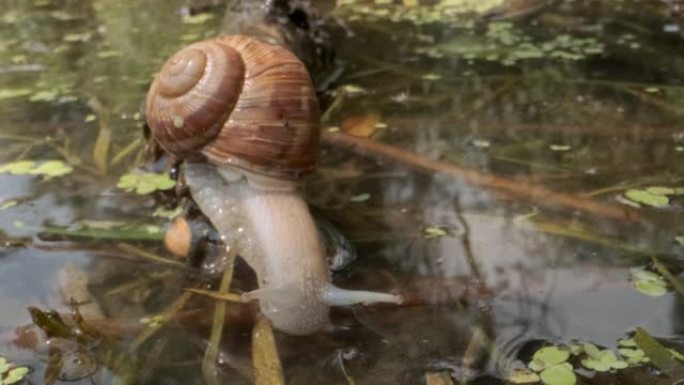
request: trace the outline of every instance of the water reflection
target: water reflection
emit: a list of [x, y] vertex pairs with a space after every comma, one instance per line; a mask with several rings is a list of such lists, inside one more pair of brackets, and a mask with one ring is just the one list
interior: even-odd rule
[[[470, 350], [480, 339], [511, 359], [536, 341], [555, 343], [577, 339], [612, 347], [638, 325], [669, 340], [681, 339], [681, 305], [673, 294], [651, 299], [636, 292], [629, 281], [629, 267], [648, 264], [650, 255], [658, 255], [676, 273], [682, 246], [673, 240], [681, 233], [682, 197], [671, 193], [667, 207], [634, 209], [623, 203], [626, 189], [660, 186], [680, 188], [683, 138], [681, 13], [660, 3], [567, 1], [503, 24], [452, 24], [399, 22], [378, 13], [370, 22], [362, 16], [334, 12], [325, 22], [338, 58], [333, 70], [319, 77], [339, 93], [323, 92], [326, 130], [347, 130], [345, 120], [371, 121], [371, 129], [363, 131], [372, 140], [412, 152], [423, 159], [453, 163], [483, 175], [496, 174], [523, 189], [538, 186], [637, 214], [620, 219], [566, 205], [540, 201], [546, 197], [517, 194], [419, 167], [414, 164], [332, 145], [324, 145], [320, 169], [305, 191], [320, 216], [333, 224], [358, 247], [358, 261], [333, 277], [339, 286], [401, 291], [410, 299], [404, 307], [335, 309], [335, 330], [303, 339], [278, 334], [278, 345], [289, 383], [346, 383], [346, 374], [359, 383], [420, 383], [428, 371], [448, 371], [453, 378], [491, 380], [502, 377], [501, 364], [485, 348]], [[48, 227], [70, 228], [84, 220], [136, 222], [162, 227], [167, 221], [150, 215], [167, 197], [126, 194], [114, 187], [119, 175], [138, 164], [142, 119], [138, 113], [151, 75], [167, 55], [185, 42], [216, 34], [223, 9], [209, 6], [205, 23], [189, 18], [186, 1], [166, 2], [11, 2], [1, 19], [0, 42], [0, 137], [3, 163], [21, 159], [63, 159], [77, 170], [68, 177], [48, 180], [35, 176], [0, 175], [0, 204], [16, 199], [16, 205], [0, 210], [0, 225], [4, 246], [0, 251], [0, 329], [5, 343], [16, 327], [32, 323], [26, 306], [69, 311], [68, 304], [56, 297], [56, 272], [71, 261], [89, 271], [89, 285], [101, 299], [107, 317], [127, 325], [116, 336], [124, 347], [139, 334], [141, 317], [157, 313], [175, 301], [185, 285], [203, 281], [197, 271], [141, 261], [113, 240], [44, 236]], [[194, 298], [179, 320], [138, 353], [156, 358], [140, 375], [149, 382], [201, 381], [199, 376], [213, 302]], [[233, 306], [222, 346], [221, 375], [248, 384], [251, 377], [248, 339], [252, 316], [248, 307]], [[43, 369], [44, 362], [24, 350], [3, 347], [0, 354]], [[157, 240], [125, 240], [130, 246], [167, 256]], [[237, 287], [248, 287], [253, 277], [238, 267]], [[100, 381], [112, 381], [106, 371]]]

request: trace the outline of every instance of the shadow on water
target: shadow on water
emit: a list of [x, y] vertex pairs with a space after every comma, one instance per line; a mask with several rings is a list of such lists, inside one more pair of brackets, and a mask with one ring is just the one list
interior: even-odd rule
[[[495, 9], [488, 1], [468, 10], [457, 1], [357, 1], [321, 2], [324, 27], [336, 56], [316, 75], [324, 112], [323, 144], [318, 170], [304, 188], [316, 214], [333, 224], [356, 248], [359, 258], [332, 278], [343, 287], [402, 292], [404, 305], [333, 309], [334, 330], [307, 337], [275, 336], [288, 384], [416, 384], [425, 382], [426, 374], [443, 373], [455, 384], [502, 384], [513, 366], [526, 364], [541, 346], [587, 342], [614, 350], [640, 326], [669, 347], [682, 344], [681, 299], [673, 289], [654, 298], [635, 290], [634, 267], [654, 271], [654, 255], [676, 276], [681, 271], [684, 133], [684, 15], [675, 2], [509, 1]], [[169, 54], [186, 43], [219, 34], [225, 7], [211, 2], [169, 1], [8, 1], [0, 20], [0, 135], [3, 165], [37, 160], [20, 171], [0, 173], [0, 357], [31, 368], [32, 383], [74, 381], [81, 383], [199, 383], [214, 302], [201, 296], [183, 297], [184, 287], [209, 287], [217, 281], [171, 256], [160, 241], [171, 219], [159, 209], [172, 210], [177, 202], [170, 191], [139, 195], [116, 187], [120, 177], [142, 163], [142, 102], [152, 75]], [[221, 380], [251, 384], [250, 330], [255, 310], [243, 304], [229, 304], [218, 367]], [[606, 373], [583, 368], [579, 356], [571, 359], [583, 384], [670, 384], [669, 372], [639, 365]], [[234, 287], [247, 288], [255, 278], [238, 262]], [[59, 160], [69, 171], [59, 175], [37, 170], [46, 160]], [[74, 306], [94, 327], [70, 319]], [[154, 318], [180, 303], [170, 320]], [[144, 335], [156, 321], [162, 326], [151, 336]], [[83, 331], [83, 335], [62, 329], [65, 323]], [[61, 316], [41, 318], [51, 308]]]

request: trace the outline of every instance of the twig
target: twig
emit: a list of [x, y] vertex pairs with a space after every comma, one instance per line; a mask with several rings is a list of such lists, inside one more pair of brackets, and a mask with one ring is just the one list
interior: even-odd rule
[[149, 260], [155, 262], [181, 267], [186, 267], [185, 263], [167, 258], [161, 257], [153, 253], [148, 252], [135, 246], [126, 243], [120, 242], [116, 246], [121, 250], [135, 255]]
[[635, 255], [639, 257], [650, 254], [655, 253], [656, 250], [633, 245], [590, 230], [571, 226], [566, 224], [561, 224], [534, 220], [530, 222], [540, 231], [544, 233], [556, 235], [579, 240], [618, 250]]
[[99, 130], [92, 151], [92, 157], [96, 167], [101, 175], [106, 175], [108, 170], [109, 152], [111, 146], [112, 132], [109, 122], [110, 118], [110, 114], [107, 108], [99, 101], [97, 97], [91, 97], [88, 102], [89, 107], [98, 115]]
[[111, 160], [110, 165], [114, 166], [118, 164], [125, 158], [132, 153], [137, 150], [142, 146], [143, 142], [142, 138], [136, 138], [130, 143], [116, 154]]
[[218, 292], [206, 290], [191, 288], [185, 288], [186, 291], [205, 296], [218, 300], [227, 302], [242, 303], [247, 303], [243, 299], [241, 295], [232, 293], [224, 292]]
[[467, 385], [470, 370], [480, 356], [479, 354], [485, 345], [486, 340], [488, 340], [483, 330], [479, 327], [474, 327], [472, 330], [472, 336], [463, 354], [462, 363], [462, 373], [460, 385]]
[[166, 309], [156, 317], [152, 323], [145, 329], [138, 334], [131, 344], [131, 350], [135, 351], [146, 341], [167, 323], [172, 320], [183, 307], [193, 294], [188, 292], [184, 292]]
[[337, 359], [338, 359], [341, 371], [344, 376], [346, 380], [348, 385], [356, 385], [356, 383], [354, 379], [348, 373], [345, 367], [342, 351], [338, 351]]
[[[225, 322], [225, 313], [227, 305], [225, 301], [217, 301], [215, 305], [211, 334], [202, 363], [202, 372], [205, 382], [210, 385], [218, 385], [222, 383], [216, 366], [223, 329]], [[224, 270], [218, 292], [221, 294], [227, 294], [230, 288], [233, 275], [233, 266], [236, 254], [236, 247], [230, 247], [228, 254], [228, 259], [226, 265], [226, 269]]]
[[590, 199], [563, 193], [556, 192], [541, 186], [530, 185], [503, 177], [487, 174], [477, 170], [440, 161], [431, 160], [413, 152], [375, 141], [338, 132], [324, 132], [322, 136], [323, 142], [337, 147], [348, 149], [362, 155], [386, 158], [399, 162], [423, 171], [436, 172], [450, 176], [468, 183], [487, 188], [518, 198], [526, 199], [538, 204], [551, 207], [563, 207], [593, 214], [608, 218], [635, 221], [639, 220], [638, 214], [626, 207], [620, 207], [610, 204], [603, 204]]

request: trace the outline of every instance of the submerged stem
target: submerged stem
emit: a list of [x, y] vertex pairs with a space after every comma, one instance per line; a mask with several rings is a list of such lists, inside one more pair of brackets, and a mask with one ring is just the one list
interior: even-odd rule
[[[221, 383], [216, 365], [225, 319], [225, 313], [227, 305], [226, 301], [217, 301], [215, 306], [211, 334], [208, 345], [206, 349], [202, 364], [202, 372], [205, 382], [209, 385], [220, 385]], [[227, 260], [218, 292], [221, 293], [228, 293], [231, 284], [233, 273], [233, 266], [236, 254], [236, 247], [230, 246], [228, 254], [228, 260]]]

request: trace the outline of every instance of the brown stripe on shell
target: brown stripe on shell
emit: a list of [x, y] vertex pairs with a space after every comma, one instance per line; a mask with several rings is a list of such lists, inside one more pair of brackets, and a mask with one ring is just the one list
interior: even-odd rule
[[[146, 104], [146, 116], [148, 124], [154, 137], [165, 150], [177, 156], [183, 156], [198, 150], [217, 135], [238, 99], [244, 77], [245, 66], [239, 53], [229, 46], [212, 41], [204, 41], [193, 44], [177, 53], [169, 59], [155, 79], [148, 93]], [[204, 70], [198, 70], [200, 61], [204, 61]]]
[[247, 70], [242, 92], [233, 112], [216, 138], [201, 151], [215, 163], [230, 163], [249, 170], [277, 177], [296, 178], [314, 170], [318, 151], [320, 130], [319, 124], [320, 116], [318, 104], [309, 76], [303, 64], [290, 52], [280, 47], [241, 37], [224, 37], [219, 40], [224, 44], [229, 44], [242, 54]]

